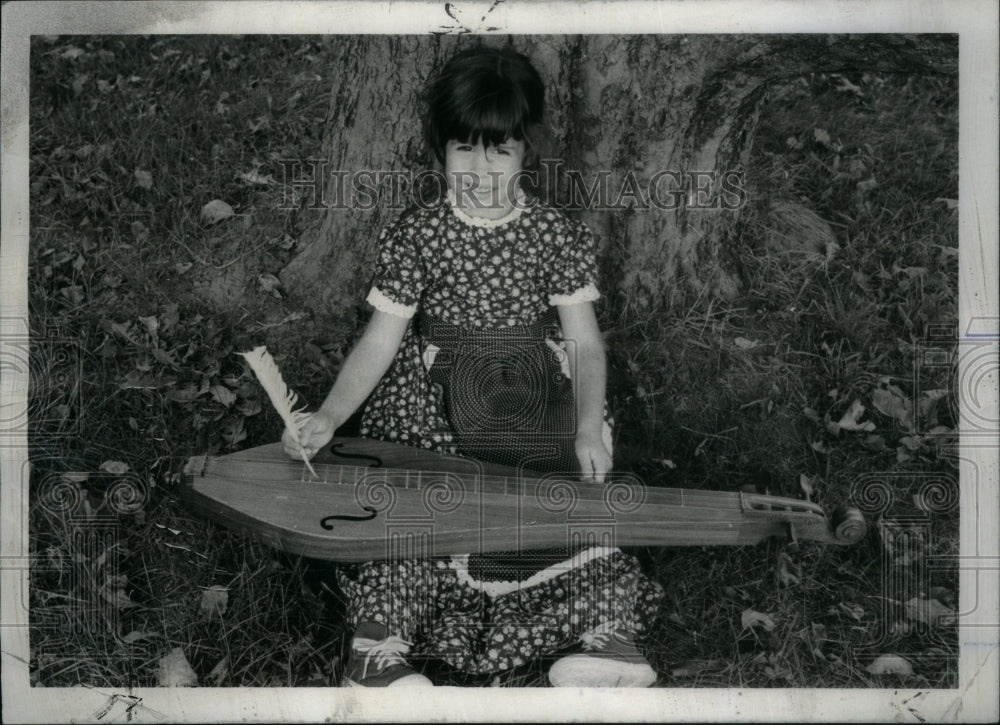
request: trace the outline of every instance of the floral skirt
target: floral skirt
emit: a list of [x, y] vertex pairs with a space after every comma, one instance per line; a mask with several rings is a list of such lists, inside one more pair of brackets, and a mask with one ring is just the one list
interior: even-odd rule
[[556, 652], [578, 641], [583, 633], [606, 627], [630, 633], [638, 643], [650, 629], [663, 595], [662, 587], [642, 574], [636, 558], [620, 551], [599, 557], [538, 584], [494, 597], [461, 580], [453, 558], [369, 562], [340, 568], [337, 576], [348, 601], [351, 631], [364, 621], [376, 622], [413, 643], [412, 655], [439, 658], [454, 668], [472, 674], [494, 673], [522, 666], [539, 657]]
[[[382, 624], [393, 634], [413, 642], [412, 654], [438, 658], [455, 668], [473, 674], [497, 672], [521, 666], [538, 657], [556, 652], [578, 641], [581, 635], [603, 626], [612, 626], [641, 642], [657, 612], [663, 587], [644, 576], [635, 557], [616, 550], [567, 562], [568, 553], [546, 557], [539, 551], [467, 557], [467, 567], [459, 564], [462, 557], [436, 559], [370, 562], [340, 568], [338, 578], [348, 601], [348, 614], [353, 630], [364, 620]], [[469, 429], [457, 432], [451, 424], [467, 410], [495, 409], [501, 415], [515, 407], [510, 400], [528, 401], [519, 408], [534, 416], [531, 396], [515, 390], [517, 375], [487, 365], [485, 374], [472, 374], [472, 384], [459, 382], [464, 392], [484, 390], [482, 383], [499, 381], [500, 386], [471, 405], [458, 403], [452, 373], [442, 377], [442, 355], [450, 359], [445, 369], [453, 371], [463, 345], [482, 342], [479, 335], [456, 334], [451, 341], [439, 334], [421, 335], [416, 325], [409, 325], [396, 358], [368, 402], [361, 423], [360, 435], [453, 454], [493, 446], [530, 452], [530, 447], [516, 441], [513, 446], [487, 437], [502, 429], [481, 425], [470, 438]], [[566, 382], [557, 344], [545, 338], [532, 354], [555, 384], [547, 399], [556, 401], [551, 410], [561, 409]], [[533, 570], [526, 558], [541, 562], [536, 569], [561, 560], [539, 581], [529, 576]], [[501, 357], [506, 340], [485, 340], [493, 360]], [[559, 415], [542, 412], [537, 417], [542, 427], [554, 427]], [[559, 454], [543, 468], [565, 471], [565, 455]], [[513, 591], [500, 592], [497, 581], [515, 578]], [[610, 421], [606, 415], [605, 441], [610, 451]], [[517, 463], [503, 458], [495, 462]]]

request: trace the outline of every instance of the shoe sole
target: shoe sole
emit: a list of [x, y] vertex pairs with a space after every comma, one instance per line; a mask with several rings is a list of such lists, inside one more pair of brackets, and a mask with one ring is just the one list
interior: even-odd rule
[[[433, 682], [428, 678], [422, 675], [414, 673], [400, 678], [384, 685], [379, 685], [374, 687], [434, 687]], [[346, 678], [342, 683], [341, 687], [347, 687], [366, 688], [373, 687]]]
[[577, 659], [568, 657], [556, 662], [549, 671], [549, 680], [554, 687], [616, 687], [647, 688], [656, 681], [657, 673], [647, 664], [635, 664], [594, 657], [581, 657]]

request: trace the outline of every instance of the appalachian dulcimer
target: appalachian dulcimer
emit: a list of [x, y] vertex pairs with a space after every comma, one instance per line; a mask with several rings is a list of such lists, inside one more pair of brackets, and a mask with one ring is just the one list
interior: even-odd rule
[[581, 545], [632, 546], [749, 545], [775, 535], [835, 544], [852, 544], [864, 537], [867, 525], [857, 509], [845, 509], [831, 520], [818, 505], [796, 499], [744, 493], [649, 487], [633, 476], [611, 475], [607, 483], [586, 483], [567, 476], [543, 475], [385, 442], [362, 439], [338, 438], [312, 459], [317, 478], [300, 462], [287, 458], [279, 442], [219, 457], [201, 456], [190, 459], [185, 468], [185, 498], [198, 513], [232, 528], [246, 531], [275, 548], [320, 559], [346, 562]]

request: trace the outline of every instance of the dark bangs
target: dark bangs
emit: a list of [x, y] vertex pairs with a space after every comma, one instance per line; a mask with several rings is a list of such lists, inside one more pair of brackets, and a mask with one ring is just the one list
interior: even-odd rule
[[428, 144], [440, 162], [444, 162], [444, 145], [452, 139], [475, 144], [481, 141], [487, 146], [500, 144], [510, 138], [523, 141], [530, 149], [535, 130], [541, 124], [544, 101], [544, 87], [537, 73], [525, 56], [508, 49], [478, 48], [458, 54], [448, 62], [431, 90], [426, 132]]

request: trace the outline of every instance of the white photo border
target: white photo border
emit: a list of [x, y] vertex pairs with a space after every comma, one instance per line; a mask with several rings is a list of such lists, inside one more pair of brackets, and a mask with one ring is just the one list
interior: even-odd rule
[[[980, 475], [976, 497], [961, 497], [960, 612], [971, 612], [960, 619], [959, 685], [953, 690], [725, 689], [575, 690], [434, 688], [416, 697], [362, 689], [316, 688], [30, 688], [28, 626], [27, 431], [7, 439], [0, 462], [0, 555], [3, 716], [6, 722], [93, 721], [117, 694], [142, 699], [130, 713], [139, 722], [384, 720], [405, 721], [793, 721], [996, 721], [997, 710], [1000, 543], [997, 450], [962, 444], [961, 481]], [[673, 0], [654, 2], [551, 2], [455, 0], [462, 17], [477, 18], [496, 3], [488, 22], [505, 34], [564, 33], [959, 33], [960, 292], [959, 317], [963, 340], [976, 339], [996, 349], [998, 337], [998, 64], [998, 21], [994, 2], [966, 0], [944, 4], [930, 0], [814, 0]], [[30, 35], [71, 34], [264, 34], [419, 33], [462, 30], [440, 2], [385, 2], [10, 2], [2, 7], [2, 236], [0, 240], [0, 351], [27, 336], [28, 182], [28, 88]], [[6, 419], [27, 409], [27, 371], [5, 370], [0, 381], [0, 408]], [[997, 367], [979, 405], [996, 420]], [[104, 721], [124, 721], [126, 700], [109, 711]]]

